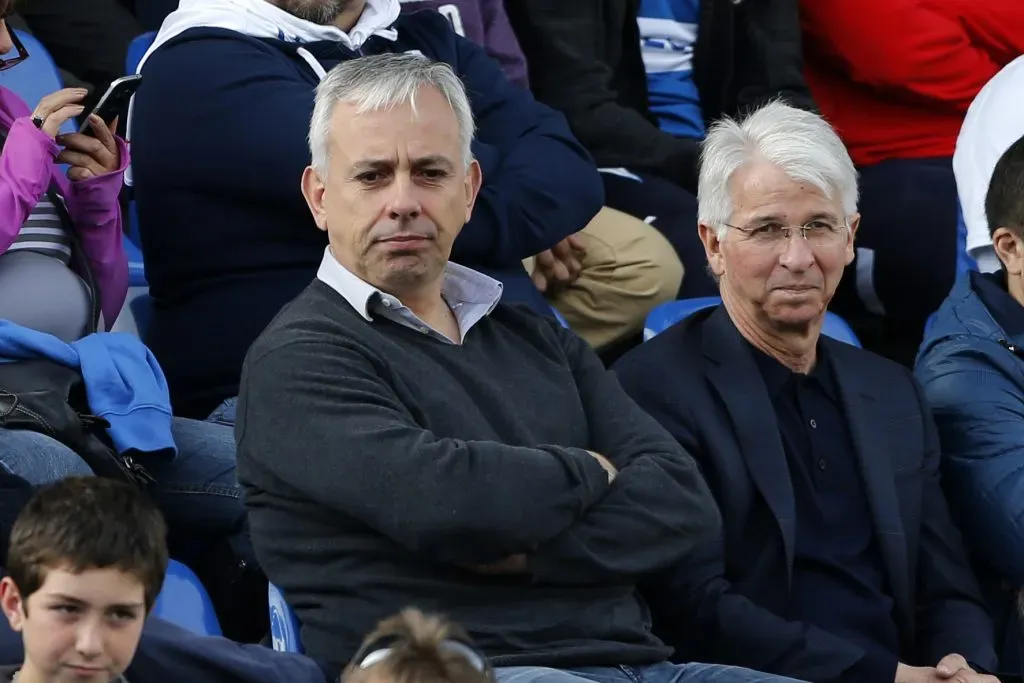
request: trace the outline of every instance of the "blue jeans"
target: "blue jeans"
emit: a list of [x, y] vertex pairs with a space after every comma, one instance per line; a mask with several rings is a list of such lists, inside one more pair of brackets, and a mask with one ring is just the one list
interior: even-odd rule
[[588, 667], [567, 670], [539, 667], [499, 667], [495, 670], [497, 683], [782, 683], [795, 680], [739, 667], [698, 663], [676, 664], [666, 662], [648, 666]]
[[[169, 543], [176, 558], [190, 565], [199, 564], [210, 545], [228, 538], [237, 555], [255, 565], [248, 534], [246, 513], [242, 499], [242, 491], [235, 476], [235, 443], [232, 429], [227, 426], [175, 417], [171, 429], [179, 452], [173, 459], [140, 457], [140, 462], [157, 481], [150, 491], [166, 518], [169, 529]], [[0, 466], [34, 485], [41, 485], [74, 475], [91, 476], [91, 470], [75, 452], [48, 436], [30, 431], [0, 429]]]

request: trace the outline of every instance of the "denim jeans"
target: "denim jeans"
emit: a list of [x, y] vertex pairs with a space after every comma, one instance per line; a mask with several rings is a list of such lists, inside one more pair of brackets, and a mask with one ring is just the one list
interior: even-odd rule
[[499, 667], [495, 670], [497, 683], [778, 683], [793, 682], [793, 679], [763, 673], [739, 667], [698, 663], [676, 664], [666, 662], [649, 666], [589, 667], [567, 670], [539, 667]]
[[[141, 457], [140, 462], [157, 481], [150, 491], [166, 518], [169, 529], [169, 543], [176, 558], [190, 565], [197, 564], [212, 543], [228, 538], [238, 554], [248, 562], [255, 563], [248, 537], [246, 514], [235, 472], [235, 444], [232, 430], [226, 426], [175, 417], [171, 429], [179, 452], [175, 458]], [[0, 466], [34, 485], [43, 485], [68, 476], [93, 474], [85, 462], [72, 450], [48, 436], [30, 431], [0, 429]]]

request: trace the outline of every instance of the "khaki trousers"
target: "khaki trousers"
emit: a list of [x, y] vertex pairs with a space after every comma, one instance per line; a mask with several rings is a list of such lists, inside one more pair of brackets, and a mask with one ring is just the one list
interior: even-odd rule
[[[577, 235], [586, 250], [579, 279], [549, 299], [552, 304], [565, 318], [572, 329], [597, 350], [641, 332], [646, 315], [657, 305], [675, 299], [683, 276], [683, 268], [671, 245], [655, 228], [627, 214], [605, 207]], [[533, 271], [533, 257], [522, 261], [528, 273]]]

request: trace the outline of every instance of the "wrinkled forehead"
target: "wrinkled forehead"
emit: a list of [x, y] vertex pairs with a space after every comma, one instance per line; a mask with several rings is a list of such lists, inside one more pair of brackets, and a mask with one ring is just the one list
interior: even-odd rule
[[460, 156], [460, 141], [458, 121], [446, 99], [438, 92], [431, 90], [420, 90], [414, 102], [406, 102], [386, 109], [360, 111], [357, 105], [345, 102], [338, 103], [333, 113], [330, 140], [332, 150], [349, 158], [389, 158], [400, 154], [419, 157], [446, 156], [454, 159]]
[[756, 163], [739, 168], [730, 179], [729, 187], [733, 212], [731, 221], [765, 221], [772, 220], [794, 224], [802, 224], [815, 219], [829, 219], [840, 223], [845, 218], [839, 190], [830, 188], [823, 189], [809, 180], [794, 179], [779, 167], [765, 163]]

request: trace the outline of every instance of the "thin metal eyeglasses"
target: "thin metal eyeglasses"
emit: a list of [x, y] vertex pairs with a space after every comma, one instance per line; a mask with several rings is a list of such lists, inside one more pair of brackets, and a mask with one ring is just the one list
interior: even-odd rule
[[825, 220], [817, 219], [800, 226], [787, 226], [776, 223], [769, 223], [752, 227], [741, 227], [726, 223], [722, 225], [744, 234], [744, 240], [748, 241], [756, 246], [768, 248], [778, 248], [788, 244], [794, 233], [798, 233], [811, 247], [824, 247], [836, 245], [845, 235], [845, 231], [848, 227], [845, 223], [837, 224]]

